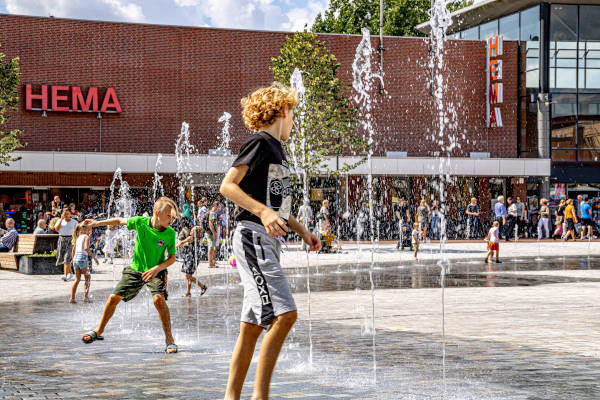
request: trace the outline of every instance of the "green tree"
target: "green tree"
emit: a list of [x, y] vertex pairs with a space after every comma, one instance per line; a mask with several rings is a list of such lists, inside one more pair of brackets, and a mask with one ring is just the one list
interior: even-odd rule
[[[351, 99], [350, 95], [351, 85], [344, 84], [336, 75], [340, 66], [335, 56], [328, 51], [323, 42], [318, 40], [315, 33], [307, 32], [297, 32], [292, 36], [288, 36], [281, 48], [279, 57], [273, 57], [271, 69], [277, 81], [289, 86], [291, 76], [296, 68], [302, 71], [303, 83], [306, 89], [303, 100], [295, 110], [294, 130], [292, 139], [286, 143], [287, 150], [306, 174], [304, 184], [306, 188], [309, 177], [325, 172], [332, 175], [337, 175], [345, 173], [364, 162], [369, 145], [366, 138], [355, 133], [359, 122], [359, 111]], [[353, 163], [345, 163], [334, 169], [327, 168], [327, 157], [341, 154], [352, 154], [360, 157]]]
[[[353, 1], [337, 0], [331, 0], [329, 7], [323, 14], [319, 13], [316, 18], [312, 28], [312, 32], [325, 33], [335, 33], [360, 34], [362, 28], [366, 27], [374, 34], [379, 32], [379, 0], [357, 0]], [[391, 36], [426, 36], [421, 32], [417, 30], [416, 26], [429, 20], [428, 11], [431, 7], [431, 0], [384, 0], [384, 18], [383, 34]], [[449, 3], [449, 8], [453, 11], [472, 4], [472, 0], [467, 1], [457, 1]]]
[[15, 157], [11, 155], [14, 150], [25, 146], [19, 141], [18, 136], [23, 131], [17, 129], [6, 131], [1, 130], [5, 126], [10, 118], [10, 112], [17, 109], [18, 101], [18, 89], [20, 73], [19, 70], [19, 59], [17, 57], [5, 62], [6, 55], [0, 52], [0, 148], [0, 164], [9, 165], [9, 163], [20, 159], [20, 157]]

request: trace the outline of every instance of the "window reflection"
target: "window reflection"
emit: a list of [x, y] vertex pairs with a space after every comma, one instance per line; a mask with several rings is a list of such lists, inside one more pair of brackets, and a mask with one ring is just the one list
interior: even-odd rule
[[[578, 148], [600, 148], [600, 94], [579, 94], [578, 113]], [[595, 157], [596, 152], [587, 151], [586, 154], [591, 153], [585, 158]]]
[[577, 89], [577, 40], [578, 18], [576, 5], [552, 5], [551, 12], [549, 53], [550, 59], [550, 87], [562, 89]]
[[520, 12], [520, 37], [521, 41], [525, 42], [526, 60], [526, 88], [539, 88], [539, 36], [540, 14], [539, 6], [537, 6]]
[[485, 40], [491, 37], [498, 35], [498, 20], [494, 20], [480, 25], [479, 39], [481, 40]]
[[519, 13], [515, 13], [508, 16], [504, 17], [499, 20], [499, 34], [503, 36], [505, 40], [519, 40]]
[[558, 160], [575, 160], [577, 143], [576, 133], [577, 121], [577, 96], [573, 94], [554, 95], [551, 111], [552, 119], [552, 158]]

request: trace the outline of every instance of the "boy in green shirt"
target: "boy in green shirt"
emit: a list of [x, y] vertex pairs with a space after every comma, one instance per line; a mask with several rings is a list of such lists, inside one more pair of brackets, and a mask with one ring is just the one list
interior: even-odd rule
[[[109, 225], [113, 226], [127, 225], [128, 229], [137, 231], [137, 237], [131, 266], [125, 267], [120, 281], [107, 301], [98, 327], [82, 335], [82, 342], [91, 343], [96, 340], [103, 340], [102, 334], [107, 324], [114, 313], [117, 305], [121, 300], [128, 301], [135, 298], [144, 285], [148, 286], [152, 294], [154, 304], [158, 312], [165, 335], [166, 341], [166, 353], [176, 353], [177, 349], [171, 331], [170, 313], [166, 301], [168, 296], [167, 287], [167, 268], [175, 262], [176, 249], [175, 245], [176, 233], [170, 225], [175, 218], [179, 218], [178, 209], [174, 201], [166, 197], [161, 197], [154, 203], [153, 217], [114, 218], [102, 221], [85, 220], [84, 224], [91, 227]], [[165, 259], [165, 250], [168, 250], [169, 257]]]

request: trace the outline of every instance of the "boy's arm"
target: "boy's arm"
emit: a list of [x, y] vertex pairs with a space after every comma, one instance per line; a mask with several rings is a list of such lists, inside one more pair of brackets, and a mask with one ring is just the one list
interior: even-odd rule
[[175, 255], [173, 254], [174, 255], [169, 255], [169, 256], [163, 263], [159, 264], [152, 268], [142, 274], [142, 277], [143, 281], [148, 282], [155, 278], [158, 274], [164, 270], [165, 270], [174, 263], [175, 263]]
[[90, 239], [88, 235], [84, 240], [84, 248], [90, 257], [96, 261], [96, 264], [99, 264], [98, 260], [95, 255], [91, 250], [89, 246]]
[[267, 232], [271, 237], [284, 236], [288, 230], [284, 220], [275, 212], [251, 197], [240, 188], [239, 184], [248, 171], [248, 165], [241, 165], [239, 166], [230, 168], [230, 169], [224, 178], [220, 187], [220, 193], [240, 207], [247, 210], [261, 219], [261, 221]]
[[288, 224], [290, 228], [301, 236], [305, 243], [309, 245], [311, 250], [316, 251], [320, 250], [321, 246], [321, 243], [317, 237], [307, 229], [304, 225], [299, 223], [291, 214], [288, 220]]
[[110, 218], [112, 219], [108, 219], [100, 221], [96, 221], [93, 219], [87, 219], [84, 221], [84, 225], [92, 227], [95, 227], [111, 225], [113, 226], [126, 225], [127, 225], [128, 218]]

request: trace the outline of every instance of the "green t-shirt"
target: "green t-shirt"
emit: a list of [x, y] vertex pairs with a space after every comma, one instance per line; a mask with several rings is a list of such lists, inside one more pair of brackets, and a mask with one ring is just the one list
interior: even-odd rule
[[176, 234], [173, 228], [169, 227], [162, 232], [150, 226], [150, 217], [143, 217], [137, 216], [127, 220], [127, 229], [137, 231], [137, 237], [134, 250], [133, 260], [131, 266], [132, 269], [142, 273], [165, 261], [165, 249], [171, 255], [176, 254], [175, 242], [176, 238]]

